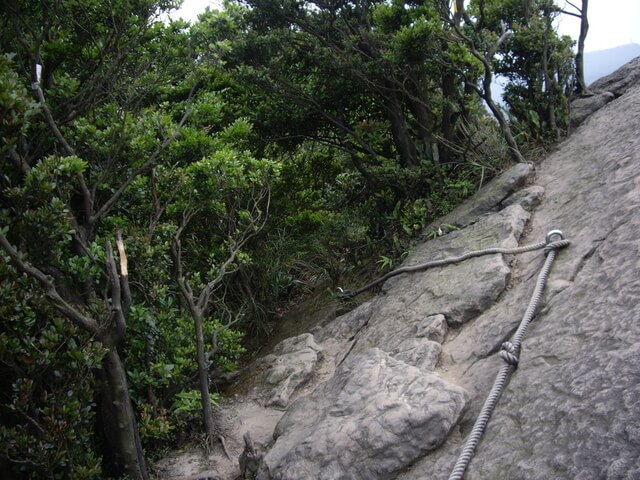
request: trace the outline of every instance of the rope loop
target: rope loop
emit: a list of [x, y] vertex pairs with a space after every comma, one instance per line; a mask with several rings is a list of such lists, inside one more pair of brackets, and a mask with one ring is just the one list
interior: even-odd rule
[[502, 342], [501, 350], [499, 354], [502, 359], [508, 364], [512, 365], [517, 368], [519, 361], [519, 352], [515, 345], [508, 341], [503, 343]]
[[552, 251], [556, 251], [566, 247], [571, 244], [569, 240], [561, 239], [562, 240], [552, 241], [546, 244], [544, 248], [544, 253], [545, 257]]

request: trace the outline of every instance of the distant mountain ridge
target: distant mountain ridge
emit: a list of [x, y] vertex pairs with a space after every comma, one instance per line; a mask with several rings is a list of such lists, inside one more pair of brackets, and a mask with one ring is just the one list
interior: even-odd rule
[[610, 74], [623, 65], [640, 55], [640, 45], [633, 43], [616, 47], [609, 49], [585, 53], [585, 81], [589, 84], [606, 75]]

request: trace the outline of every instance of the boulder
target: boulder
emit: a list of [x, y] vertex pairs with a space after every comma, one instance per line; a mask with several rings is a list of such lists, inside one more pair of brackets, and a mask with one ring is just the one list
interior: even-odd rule
[[257, 480], [323, 480], [388, 478], [422, 455], [438, 447], [462, 414], [465, 404], [465, 391], [432, 373], [426, 373], [391, 357], [380, 349], [373, 348], [349, 358], [337, 369], [333, 378], [319, 387], [310, 395], [294, 401], [276, 427], [275, 443], [264, 458], [257, 476]]
[[314, 372], [320, 360], [320, 355], [323, 348], [316, 343], [314, 337], [309, 332], [301, 335], [284, 340], [275, 346], [272, 353], [258, 360], [253, 367], [257, 377], [261, 379], [256, 382], [255, 396], [262, 400], [263, 406], [285, 408], [294, 393], [309, 381]]
[[576, 98], [571, 102], [570, 123], [571, 127], [575, 128], [582, 124], [585, 120], [595, 112], [616, 98], [613, 92], [605, 91], [604, 92], [598, 93], [588, 96]]
[[602, 108], [616, 98], [620, 97], [636, 86], [640, 84], [640, 57], [637, 57], [614, 72], [598, 80], [588, 87], [592, 94], [575, 98], [571, 103], [570, 123], [572, 128], [576, 128], [595, 112]]
[[523, 189], [522, 189], [514, 193], [501, 202], [502, 207], [506, 207], [515, 204], [521, 205], [525, 210], [530, 211], [534, 210], [540, 203], [544, 194], [544, 188], [538, 185], [534, 185]]

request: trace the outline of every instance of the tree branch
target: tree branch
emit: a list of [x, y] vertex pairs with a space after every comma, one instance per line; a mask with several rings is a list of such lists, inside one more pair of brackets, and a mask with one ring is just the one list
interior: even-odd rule
[[118, 229], [116, 233], [116, 245], [119, 253], [120, 269], [120, 283], [122, 294], [122, 303], [124, 317], [128, 316], [132, 301], [131, 293], [128, 278], [128, 263], [124, 243], [122, 237], [122, 230]]
[[168, 198], [164, 204], [160, 205], [156, 193], [154, 176], [152, 170], [151, 183], [152, 201], [155, 211], [151, 219], [148, 230], [148, 234], [151, 239], [154, 236], [155, 230], [160, 219], [179, 191], [182, 186], [180, 181], [176, 182], [175, 186], [171, 191]]
[[581, 8], [576, 5], [570, 1], [569, 0], [565, 0], [565, 4], [566, 3], [577, 10], [578, 11], [582, 14], [583, 8]]
[[174, 132], [161, 143], [147, 160], [127, 178], [106, 202], [100, 208], [97, 212], [90, 217], [89, 222], [90, 225], [95, 225], [96, 222], [109, 211], [135, 179], [144, 172], [155, 165], [163, 151], [173, 142], [180, 132], [181, 129], [191, 113], [191, 109], [188, 107]]
[[[39, 103], [42, 107], [46, 122], [53, 134], [62, 146], [68, 156], [77, 156], [75, 151], [68, 143], [59, 129], [47, 104], [42, 90], [38, 81], [33, 81], [32, 86]], [[83, 199], [83, 206], [86, 217], [89, 218], [92, 212], [93, 202], [91, 194], [88, 188], [83, 174], [78, 172], [77, 177], [80, 189]], [[35, 72], [33, 77], [37, 80]]]
[[193, 216], [196, 212], [196, 210], [191, 210], [187, 212], [183, 212], [183, 217], [180, 226], [176, 232], [173, 239], [171, 248], [176, 270], [176, 279], [182, 295], [188, 306], [192, 316], [197, 317], [201, 316], [203, 314], [198, 309], [195, 301], [192, 289], [187, 279], [184, 277], [182, 267], [182, 255], [181, 242], [180, 238], [184, 230]]
[[95, 319], [86, 316], [66, 302], [59, 294], [51, 278], [43, 273], [40, 269], [23, 260], [22, 256], [9, 242], [2, 231], [0, 231], [0, 245], [10, 258], [10, 262], [18, 272], [23, 273], [39, 282], [43, 288], [46, 296], [54, 308], [77, 326], [95, 337], [99, 334], [99, 324]]
[[15, 146], [9, 149], [9, 157], [14, 164], [20, 171], [24, 176], [28, 173], [31, 167], [25, 161], [22, 156], [17, 153]]
[[578, 18], [582, 18], [582, 14], [580, 14], [572, 12], [567, 11], [563, 9], [558, 9], [557, 11], [564, 14], [572, 16]]
[[126, 323], [122, 306], [120, 281], [115, 262], [111, 242], [108, 241], [106, 245], [106, 261], [109, 278], [109, 282], [111, 290], [111, 312], [112, 320], [115, 326], [115, 336], [110, 338], [111, 342], [116, 345], [124, 339], [126, 334]]
[[[271, 199], [271, 193], [268, 187], [265, 194], [264, 190], [258, 197], [253, 200], [252, 219], [239, 239], [235, 239], [230, 247], [229, 255], [218, 269], [218, 273], [215, 278], [208, 282], [199, 295], [197, 303], [197, 307], [201, 312], [205, 311], [209, 303], [210, 297], [215, 288], [229, 272], [228, 271], [229, 266], [234, 262], [238, 254], [247, 242], [261, 231], [264, 227], [268, 219]], [[258, 206], [266, 194], [267, 200], [264, 218]]]

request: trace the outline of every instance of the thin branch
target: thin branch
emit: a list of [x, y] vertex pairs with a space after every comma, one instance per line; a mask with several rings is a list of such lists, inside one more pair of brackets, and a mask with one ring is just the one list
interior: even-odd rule
[[582, 14], [580, 12], [580, 14], [572, 12], [562, 9], [558, 9], [557, 11], [564, 14], [572, 16], [578, 18], [582, 18]]
[[[32, 87], [41, 106], [48, 126], [52, 133], [63, 147], [68, 156], [77, 156], [75, 151], [66, 140], [59, 129], [47, 104], [42, 90], [38, 81], [32, 82]], [[92, 212], [93, 202], [91, 194], [88, 188], [83, 174], [78, 172], [77, 177], [83, 199], [83, 206], [85, 215], [89, 217]], [[33, 57], [35, 63], [35, 57]]]
[[111, 242], [108, 241], [106, 245], [106, 262], [109, 275], [109, 280], [111, 291], [111, 314], [115, 327], [115, 337], [110, 340], [116, 345], [125, 338], [126, 332], [126, 323], [122, 306], [120, 281], [115, 262]]
[[171, 249], [176, 271], [176, 279], [182, 295], [188, 306], [191, 313], [194, 317], [198, 317], [202, 315], [202, 312], [198, 310], [190, 284], [183, 274], [182, 263], [182, 252], [180, 236], [192, 218], [196, 213], [198, 209], [192, 209], [184, 212], [183, 211], [181, 223], [173, 238]]
[[26, 413], [23, 409], [16, 405], [13, 405], [13, 408], [25, 417], [26, 420], [38, 430], [41, 434], [45, 434], [44, 430], [35, 419]]
[[89, 224], [93, 225], [112, 208], [126, 190], [135, 180], [139, 175], [155, 165], [163, 151], [173, 142], [180, 132], [191, 112], [191, 108], [187, 108], [177, 127], [172, 134], [163, 141], [146, 161], [128, 177], [106, 202], [102, 206], [89, 220]]
[[507, 41], [514, 33], [506, 30], [506, 26], [504, 22], [501, 22], [501, 28], [502, 34], [498, 39], [489, 49], [486, 55], [487, 62], [491, 62], [495, 56], [501, 45]]
[[181, 182], [176, 182], [174, 187], [170, 193], [168, 198], [164, 204], [160, 205], [157, 198], [157, 194], [155, 192], [155, 184], [154, 177], [152, 174], [151, 181], [153, 201], [155, 211], [150, 222], [148, 232], [149, 238], [153, 237], [155, 230], [160, 219], [168, 207], [174, 199], [178, 192], [182, 186]]
[[[254, 208], [253, 212], [256, 216], [246, 228], [240, 239], [234, 240], [230, 247], [229, 256], [218, 269], [218, 273], [216, 277], [207, 283], [201, 292], [198, 298], [197, 306], [201, 313], [205, 311], [209, 303], [210, 297], [215, 288], [229, 272], [228, 269], [235, 260], [238, 254], [247, 242], [261, 231], [264, 227], [268, 219], [271, 199], [271, 193], [268, 187], [264, 193], [254, 200]], [[266, 194], [267, 198], [267, 203], [263, 217], [258, 208], [258, 204]]]
[[582, 13], [583, 10], [584, 9], [579, 7], [570, 1], [569, 0], [565, 0], [565, 4], [566, 3], [577, 10], [578, 11]]
[[234, 316], [230, 315], [229, 314], [230, 320], [223, 324], [221, 323], [220, 327], [215, 329], [212, 334], [212, 338], [211, 343], [212, 349], [208, 352], [206, 354], [207, 361], [211, 360], [220, 350], [218, 339], [219, 333], [223, 331], [227, 330], [232, 326], [240, 321], [244, 317], [244, 313], [241, 311]]

